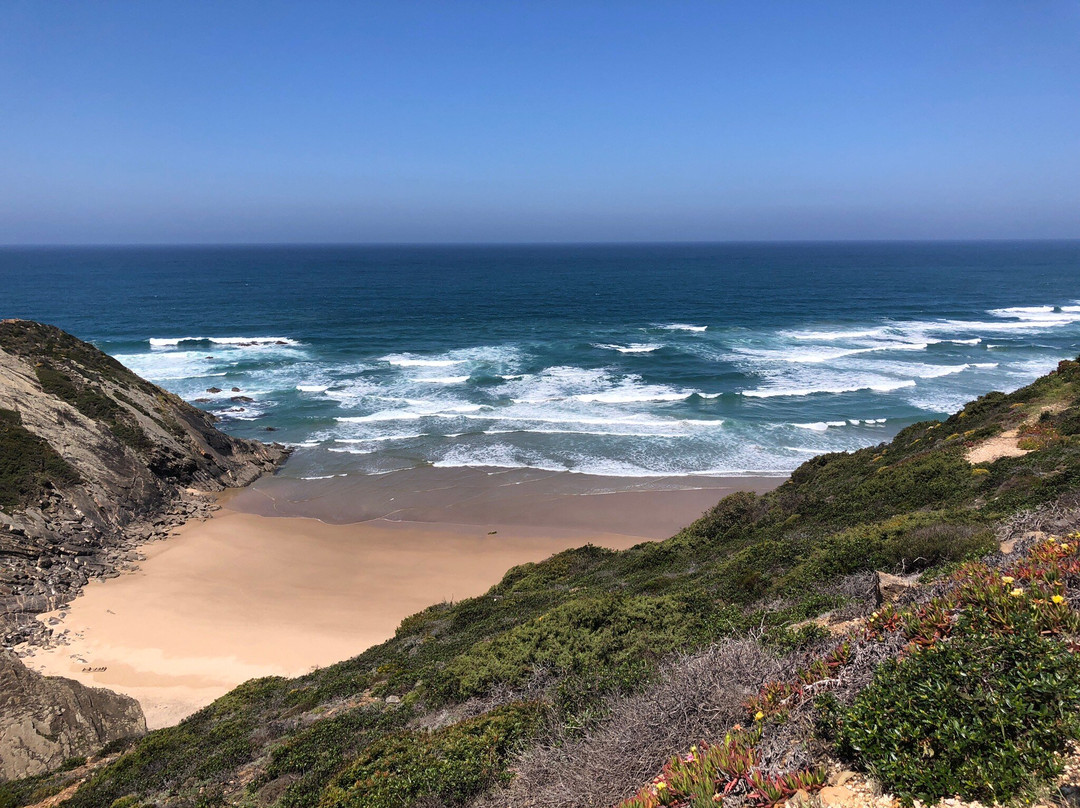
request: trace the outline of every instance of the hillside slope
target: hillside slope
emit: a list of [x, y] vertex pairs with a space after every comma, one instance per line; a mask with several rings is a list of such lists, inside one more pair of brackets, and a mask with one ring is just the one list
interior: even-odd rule
[[110, 356], [54, 327], [28, 321], [0, 320], [0, 643], [10, 646], [43, 630], [32, 615], [68, 602], [91, 577], [110, 574], [128, 559], [127, 550], [132, 542], [167, 532], [170, 526], [209, 507], [200, 493], [247, 484], [282, 461], [283, 449], [229, 437], [215, 428], [211, 416], [133, 374]]
[[[1042, 514], [1033, 525], [1072, 524], [1080, 483], [1080, 362], [1062, 362], [1057, 371], [1012, 394], [988, 393], [945, 421], [912, 425], [887, 444], [856, 452], [821, 456], [801, 466], [784, 485], [766, 495], [735, 493], [671, 539], [618, 552], [586, 547], [513, 569], [483, 597], [437, 605], [404, 620], [393, 639], [352, 659], [296, 679], [267, 678], [246, 683], [176, 727], [151, 733], [117, 761], [98, 769], [64, 804], [73, 807], [122, 805], [364, 806], [368, 808], [411, 806], [608, 806], [632, 796], [672, 755], [700, 739], [719, 742], [734, 723], [747, 721], [746, 701], [768, 682], [796, 676], [831, 646], [830, 633], [866, 619], [875, 608], [874, 570], [939, 579], [964, 562], [997, 552], [1001, 524], [1022, 538], [1027, 512]], [[818, 751], [806, 739], [781, 735], [768, 757], [779, 771], [810, 765]], [[857, 665], [865, 686], [878, 663], [902, 650], [907, 640], [895, 631]], [[1004, 439], [1014, 451], [974, 453]], [[681, 804], [653, 792], [645, 804]], [[751, 795], [732, 797], [734, 805], [757, 804]], [[840, 664], [827, 655], [820, 665]]]

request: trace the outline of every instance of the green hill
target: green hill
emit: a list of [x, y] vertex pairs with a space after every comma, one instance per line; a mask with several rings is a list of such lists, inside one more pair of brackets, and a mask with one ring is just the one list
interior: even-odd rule
[[[674, 537], [621, 552], [586, 547], [513, 569], [483, 597], [432, 606], [403, 621], [394, 638], [349, 660], [296, 679], [267, 678], [246, 683], [175, 727], [153, 732], [90, 775], [63, 805], [123, 808], [139, 805], [180, 806], [603, 806], [633, 797], [670, 758], [703, 740], [729, 752], [751, 746], [760, 777], [803, 776], [810, 791], [821, 761], [837, 755], [882, 774], [860, 728], [912, 673], [889, 662], [922, 635], [906, 624], [927, 614], [895, 611], [896, 621], [841, 652], [829, 629], [875, 612], [874, 570], [923, 576], [913, 609], [996, 609], [1000, 599], [944, 601], [976, 573], [962, 564], [996, 553], [1002, 530], [1067, 531], [1080, 486], [1080, 362], [1062, 362], [1057, 371], [1012, 394], [988, 393], [945, 421], [914, 424], [888, 443], [849, 454], [823, 455], [804, 464], [779, 488], [765, 495], [734, 493]], [[974, 618], [934, 647], [959, 657], [920, 663], [922, 682], [978, 658], [1014, 659], [1017, 676], [1034, 676], [1069, 704], [1074, 683], [1072, 622], [1046, 634], [1044, 625], [1011, 616], [997, 634]], [[802, 688], [829, 679], [828, 671], [854, 664], [844, 690], [790, 721], [764, 686]], [[1046, 712], [1022, 686], [988, 714], [990, 723], [1029, 708], [1066, 740], [1076, 728]], [[59, 774], [0, 790], [0, 807], [18, 806], [64, 785], [73, 775]], [[1051, 776], [1057, 752], [1043, 736], [1019, 733], [1008, 742], [1046, 760], [1030, 769], [1034, 780]], [[732, 804], [768, 804], [772, 780], [731, 791]], [[1075, 574], [1055, 568], [1049, 587], [1061, 592], [1066, 612], [1075, 606]], [[952, 711], [957, 735], [985, 740], [974, 705], [969, 733], [962, 700]], [[779, 729], [752, 728], [723, 741], [733, 724], [753, 725], [746, 703], [763, 705], [761, 721]], [[1013, 759], [985, 764], [983, 778], [1017, 766]], [[918, 735], [915, 724], [898, 728], [879, 718], [878, 731]], [[909, 787], [906, 794], [926, 796], [952, 782]], [[639, 804], [705, 805], [652, 795]], [[1029, 541], [1019, 543], [1007, 563], [1024, 564]], [[1014, 639], [1031, 631], [1032, 660]], [[889, 788], [899, 788], [903, 766], [897, 763]]]

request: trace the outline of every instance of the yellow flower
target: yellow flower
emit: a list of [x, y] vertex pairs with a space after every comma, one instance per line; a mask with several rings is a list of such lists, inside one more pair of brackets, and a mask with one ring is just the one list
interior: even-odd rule
[[690, 752], [696, 754], [698, 750], [697, 746], [695, 745], [694, 745], [690, 747]]
[[1011, 590], [1009, 594], [1014, 597], [1018, 597], [1024, 595], [1024, 590], [1018, 587]]
[[1065, 598], [1061, 595], [1053, 595], [1051, 601], [1055, 604], [1061, 604], [1065, 602]]
[[1070, 549], [1070, 545], [1066, 543], [1064, 543], [1060, 545], [1060, 549], [1063, 551], [1067, 551]]
[[667, 783], [662, 781], [657, 784], [657, 789], [658, 791], [667, 788]]
[[879, 612], [876, 612], [876, 611], [872, 613], [871, 618], [872, 619], [877, 619], [879, 615]]
[[1010, 584], [1014, 582], [1015, 578], [1011, 576], [1002, 576], [1002, 583], [1006, 584]]
[[755, 720], [762, 720], [765, 716], [763, 712], [759, 710], [756, 714], [755, 716]]

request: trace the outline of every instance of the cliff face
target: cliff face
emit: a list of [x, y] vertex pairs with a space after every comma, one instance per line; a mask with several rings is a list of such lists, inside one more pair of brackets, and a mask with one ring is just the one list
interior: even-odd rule
[[70, 679], [43, 676], [26, 668], [14, 654], [0, 650], [0, 781], [33, 775], [57, 766], [69, 758], [94, 753], [107, 743], [124, 738], [140, 736], [147, 731], [141, 707], [134, 699], [99, 688], [90, 688]]
[[114, 359], [57, 328], [29, 321], [0, 320], [0, 644], [11, 645], [45, 631], [32, 616], [68, 602], [91, 577], [110, 575], [132, 559], [130, 547], [212, 507], [204, 493], [247, 484], [272, 469], [286, 456], [283, 448], [233, 438], [215, 429], [211, 416], [133, 374]]

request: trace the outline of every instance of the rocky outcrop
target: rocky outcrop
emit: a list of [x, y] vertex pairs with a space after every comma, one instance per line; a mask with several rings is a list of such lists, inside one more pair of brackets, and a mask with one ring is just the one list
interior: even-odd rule
[[878, 571], [875, 574], [875, 586], [876, 604], [880, 606], [897, 603], [918, 587], [918, 575], [900, 576]]
[[0, 649], [0, 781], [33, 775], [54, 768], [67, 759], [95, 753], [111, 741], [144, 735], [146, 727], [142, 711], [135, 700], [104, 689], [90, 688], [70, 679], [43, 676], [26, 668], [14, 654]]
[[275, 467], [287, 454], [282, 447], [233, 438], [215, 429], [212, 416], [144, 380], [107, 355], [55, 327], [23, 320], [0, 320], [0, 644], [9, 646], [25, 640], [40, 640], [48, 631], [33, 615], [66, 604], [90, 578], [108, 576], [135, 559], [132, 549], [137, 543], [168, 534], [172, 527], [193, 516], [204, 515], [214, 507], [206, 493], [247, 484]]

